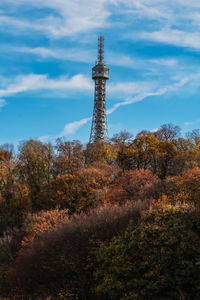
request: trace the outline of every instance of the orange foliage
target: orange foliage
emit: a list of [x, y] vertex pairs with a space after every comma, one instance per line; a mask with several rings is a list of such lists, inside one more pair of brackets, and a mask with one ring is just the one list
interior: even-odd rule
[[112, 187], [108, 191], [106, 195], [105, 202], [114, 203], [123, 203], [129, 200], [137, 201], [138, 200], [143, 200], [147, 198], [150, 199], [156, 197], [160, 187], [161, 182], [158, 177], [147, 170], [136, 170], [134, 171], [128, 171], [124, 174], [116, 179]]
[[162, 197], [157, 200], [153, 199], [152, 202], [152, 207], [161, 207], [165, 205], [169, 202], [169, 200], [167, 196], [168, 195], [163, 194], [160, 196]]
[[184, 201], [188, 201], [193, 202], [199, 205], [200, 205], [200, 168], [196, 167], [195, 168], [185, 171], [182, 175], [174, 177], [174, 182], [177, 187], [178, 193], [176, 196], [176, 200]]
[[[92, 272], [93, 272], [94, 248], [94, 244], [98, 244], [101, 241], [108, 241], [125, 229], [131, 220], [137, 221], [140, 216], [142, 211], [149, 208], [149, 203], [145, 202], [141, 202], [133, 203], [129, 202], [121, 206], [117, 205], [103, 205], [91, 210], [86, 213], [76, 214], [69, 219], [68, 218], [65, 211], [61, 210], [57, 210], [49, 212], [42, 212], [29, 217], [24, 225], [26, 231], [26, 235], [23, 246], [18, 253], [14, 268], [11, 277], [13, 283], [20, 291], [24, 299], [28, 299], [30, 295], [35, 299], [43, 299], [49, 295], [55, 296], [55, 299], [59, 299], [57, 295], [63, 288], [66, 293], [66, 299], [84, 299], [83, 294], [84, 291], [85, 299], [95, 299], [89, 297], [90, 290], [93, 283]], [[68, 297], [70, 293], [73, 297]]]
[[95, 197], [92, 197], [94, 193], [108, 185], [112, 181], [112, 176], [109, 168], [98, 168], [94, 166], [90, 166], [92, 167], [82, 169], [74, 175], [68, 174], [63, 175], [59, 175], [51, 181], [50, 187], [51, 191], [52, 204], [56, 203], [58, 205], [62, 208], [68, 208], [70, 213], [78, 212], [90, 206], [96, 204], [93, 202], [97, 199], [92, 199]]
[[21, 246], [24, 247], [30, 246], [33, 243], [34, 239], [38, 238], [42, 233], [53, 230], [53, 229], [58, 228], [63, 225], [68, 223], [69, 221], [68, 211], [67, 209], [63, 210], [55, 209], [54, 210], [44, 211], [40, 211], [39, 213], [35, 214], [28, 214], [24, 222], [23, 226], [22, 231], [24, 231], [24, 237], [21, 243]]

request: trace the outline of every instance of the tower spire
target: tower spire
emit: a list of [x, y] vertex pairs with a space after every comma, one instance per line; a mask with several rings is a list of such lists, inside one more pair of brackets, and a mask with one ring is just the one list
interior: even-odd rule
[[102, 33], [98, 38], [98, 62], [99, 64], [103, 64], [104, 56], [104, 36], [103, 38]]
[[109, 68], [105, 65], [104, 60], [104, 39], [102, 35], [101, 34], [98, 38], [98, 59], [95, 66], [92, 69], [92, 78], [95, 82], [95, 83], [94, 106], [91, 130], [89, 143], [92, 143], [100, 141], [105, 141], [107, 134], [106, 108], [106, 82], [109, 78]]

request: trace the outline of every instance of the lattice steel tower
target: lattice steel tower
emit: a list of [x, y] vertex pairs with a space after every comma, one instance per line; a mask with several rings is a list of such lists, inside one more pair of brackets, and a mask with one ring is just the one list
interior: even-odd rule
[[91, 130], [89, 143], [97, 142], [100, 141], [104, 141], [107, 137], [107, 132], [106, 109], [106, 82], [109, 78], [109, 68], [105, 65], [104, 60], [104, 39], [102, 35], [100, 35], [98, 39], [98, 59], [95, 66], [92, 69], [92, 78], [95, 82], [95, 83], [94, 106]]

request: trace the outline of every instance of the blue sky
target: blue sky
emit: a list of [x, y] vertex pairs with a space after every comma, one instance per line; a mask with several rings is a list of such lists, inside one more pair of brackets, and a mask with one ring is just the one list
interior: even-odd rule
[[0, 144], [7, 143], [13, 143], [17, 145], [19, 141], [31, 138], [47, 141], [53, 141], [58, 137], [64, 136], [66, 140], [78, 139], [85, 144], [89, 138], [93, 105], [93, 83], [91, 77], [91, 70], [97, 58], [97, 37], [101, 32], [105, 38], [105, 60], [110, 70], [110, 79], [107, 83], [107, 100], [109, 137], [122, 130], [127, 130], [134, 135], [143, 129], [154, 130], [164, 123], [172, 123], [181, 127], [183, 133], [200, 127], [200, 0], [177, 0], [171, 1], [161, 0], [15, 0], [0, 0], [0, 118]]

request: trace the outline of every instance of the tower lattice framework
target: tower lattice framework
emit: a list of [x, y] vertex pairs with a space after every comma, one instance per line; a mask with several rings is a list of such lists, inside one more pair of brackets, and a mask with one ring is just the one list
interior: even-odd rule
[[98, 59], [95, 66], [92, 69], [92, 78], [95, 82], [94, 102], [94, 106], [91, 131], [89, 143], [92, 143], [100, 141], [105, 141], [107, 137], [107, 131], [106, 108], [106, 82], [109, 78], [109, 68], [105, 65], [104, 60], [104, 39], [102, 35], [100, 35], [98, 39]]

